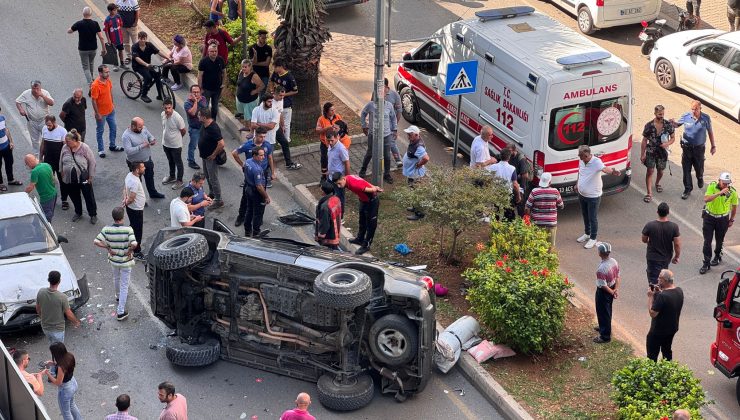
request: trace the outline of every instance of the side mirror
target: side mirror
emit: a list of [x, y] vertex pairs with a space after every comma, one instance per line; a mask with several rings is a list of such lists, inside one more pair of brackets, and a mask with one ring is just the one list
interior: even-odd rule
[[713, 316], [715, 319], [715, 320], [719, 321], [723, 314], [724, 310], [725, 309], [723, 304], [715, 307], [713, 311]]
[[60, 243], [69, 243], [68, 239], [66, 237], [59, 235], [57, 237], [57, 241]]
[[402, 58], [404, 62], [403, 65], [406, 68], [410, 70], [415, 70], [415, 63], [406, 63], [406, 61], [409, 61], [413, 59], [412, 54], [408, 52], [404, 54]]
[[724, 302], [728, 292], [730, 279], [726, 278], [723, 278], [719, 283], [717, 289], [716, 302], [717, 304], [721, 304]]
[[686, 54], [688, 56], [690, 56], [694, 54], [694, 49], [692, 48], [693, 49], [689, 49]]

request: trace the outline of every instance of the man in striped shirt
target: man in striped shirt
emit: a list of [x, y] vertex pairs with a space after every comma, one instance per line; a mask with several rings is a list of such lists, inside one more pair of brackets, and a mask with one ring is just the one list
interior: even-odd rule
[[564, 209], [564, 204], [560, 195], [559, 191], [555, 188], [550, 187], [552, 176], [550, 173], [545, 172], [540, 175], [539, 187], [533, 189], [530, 194], [526, 202], [525, 214], [530, 215], [532, 223], [546, 230], [551, 244], [551, 251], [555, 246], [556, 233], [557, 225], [557, 208]]
[[104, 227], [94, 240], [94, 244], [99, 247], [107, 249], [108, 255], [108, 259], [112, 267], [114, 284], [118, 303], [117, 312], [117, 318], [120, 322], [124, 320], [129, 316], [125, 309], [131, 272], [134, 263], [133, 252], [137, 245], [133, 229], [129, 226], [123, 225], [124, 219], [124, 211], [123, 207], [115, 207], [112, 212], [113, 224]]

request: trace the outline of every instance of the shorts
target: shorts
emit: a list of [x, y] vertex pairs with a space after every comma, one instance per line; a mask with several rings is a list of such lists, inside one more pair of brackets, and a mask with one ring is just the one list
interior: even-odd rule
[[644, 164], [647, 168], [651, 169], [653, 168], [657, 168], [657, 170], [661, 171], [665, 169], [667, 165], [667, 159], [658, 158], [655, 153], [646, 153], [646, 158]]
[[116, 44], [114, 45], [115, 49], [119, 51], [123, 51], [124, 50], [124, 46], [121, 42], [121, 44]]
[[696, 16], [700, 16], [700, 12], [701, 0], [687, 0], [686, 3], [686, 8], [689, 14], [692, 14]]

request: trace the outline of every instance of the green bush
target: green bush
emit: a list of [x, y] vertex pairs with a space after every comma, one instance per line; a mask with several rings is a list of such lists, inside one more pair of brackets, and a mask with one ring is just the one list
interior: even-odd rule
[[685, 409], [689, 411], [692, 419], [702, 419], [698, 410], [709, 402], [705, 398], [705, 393], [699, 381], [686, 366], [680, 365], [675, 362], [662, 360], [656, 363], [646, 358], [637, 358], [630, 361], [628, 365], [614, 373], [612, 380], [613, 390], [612, 399], [618, 407], [619, 418], [626, 419], [669, 419], [674, 411], [678, 409]]
[[466, 297], [482, 323], [491, 333], [496, 342], [505, 343], [521, 353], [541, 352], [550, 347], [563, 330], [567, 303], [567, 294], [572, 285], [558, 270], [557, 254], [548, 252], [550, 245], [545, 231], [531, 224], [527, 216], [522, 220], [511, 222], [493, 222], [490, 243], [487, 247], [483, 246], [472, 267], [466, 270], [464, 275], [472, 284]]
[[[253, 45], [257, 40], [257, 32], [261, 29], [266, 29], [265, 25], [260, 25], [257, 21], [257, 8], [254, 0], [246, 0], [247, 41], [247, 45]], [[239, 72], [241, 68], [241, 62], [243, 58], [243, 44], [239, 43], [234, 46], [229, 48], [229, 57], [227, 67], [227, 76], [231, 84], [235, 84], [237, 80]], [[228, 21], [223, 27], [232, 37], [237, 38], [242, 32], [242, 22], [240, 18], [232, 21]], [[227, 13], [227, 8], [225, 7], [224, 13]], [[271, 42], [268, 36], [268, 43]]]

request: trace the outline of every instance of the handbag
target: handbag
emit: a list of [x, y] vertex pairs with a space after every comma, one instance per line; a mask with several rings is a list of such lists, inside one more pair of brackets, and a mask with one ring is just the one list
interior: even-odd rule
[[216, 164], [220, 166], [224, 165], [227, 161], [227, 155], [225, 150], [221, 150], [221, 152], [216, 156], [215, 160]]
[[103, 64], [116, 66], [119, 66], [118, 55], [118, 51], [116, 48], [116, 46], [110, 43], [106, 43], [105, 46], [106, 50], [106, 54], [102, 58]]
[[75, 166], [80, 170], [79, 174], [77, 174], [76, 168], [72, 168], [71, 179], [73, 183], [78, 182], [76, 183], [87, 184], [89, 181], [89, 173], [87, 169], [81, 168], [79, 164], [76, 162], [75, 153], [71, 152]]

